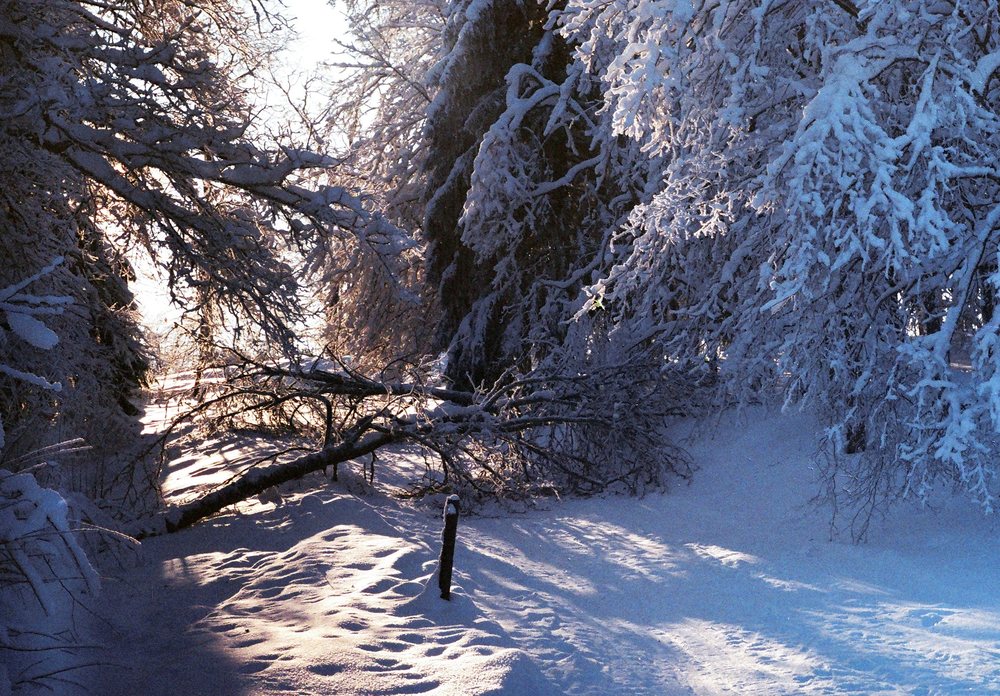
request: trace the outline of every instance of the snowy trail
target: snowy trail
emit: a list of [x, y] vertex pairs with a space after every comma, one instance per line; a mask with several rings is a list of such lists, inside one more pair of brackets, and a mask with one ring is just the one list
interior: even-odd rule
[[[867, 546], [827, 541], [828, 519], [803, 504], [813, 490], [810, 424], [806, 418], [762, 417], [756, 423], [732, 418], [718, 424], [716, 438], [694, 438], [689, 447], [702, 467], [693, 485], [643, 499], [609, 498], [556, 502], [548, 509], [511, 517], [464, 517], [460, 526], [453, 602], [442, 602], [433, 586], [441, 521], [436, 509], [394, 501], [377, 492], [354, 495], [338, 484], [285, 491], [283, 504], [252, 502], [186, 532], [146, 542], [144, 563], [105, 587], [106, 612], [113, 617], [114, 655], [129, 669], [103, 669], [95, 692], [110, 694], [668, 694], [1000, 694], [1000, 600], [996, 524], [970, 509], [946, 504], [936, 513], [900, 509], [879, 525]], [[202, 468], [210, 480], [217, 476], [218, 461], [206, 457]], [[190, 493], [193, 483], [177, 478], [177, 487]], [[405, 470], [405, 455], [390, 464]]]
[[218, 519], [188, 533], [146, 541], [147, 563], [105, 593], [106, 613], [115, 617], [116, 653], [128, 669], [106, 669], [95, 692], [110, 694], [260, 694], [283, 693], [350, 694], [438, 693], [443, 694], [492, 693], [519, 683], [526, 693], [547, 693], [543, 678], [497, 625], [491, 622], [464, 596], [448, 604], [424, 589], [434, 570], [435, 553], [424, 540], [433, 537], [428, 518], [416, 518], [412, 535], [393, 527], [365, 502], [349, 495], [322, 493], [304, 495], [276, 509], [256, 511], [253, 515]]
[[[598, 529], [609, 521], [596, 510], [578, 510], [573, 533], [557, 534], [572, 527], [566, 522], [534, 521], [502, 538], [494, 534], [479, 551], [492, 559], [472, 565], [510, 566], [489, 576], [503, 580], [477, 583], [475, 596], [526, 651], [566, 670], [559, 681], [569, 693], [685, 693], [685, 684], [696, 693], [781, 694], [961, 693], [980, 694], [1000, 692], [1000, 609], [995, 598], [954, 593], [945, 564], [929, 571], [905, 556], [827, 544], [790, 551], [756, 549], [681, 541], [688, 536], [663, 531], [670, 521], [656, 523], [653, 531], [635, 532], [653, 519], [651, 510], [642, 510], [626, 523], [638, 557], [632, 564], [604, 562], [627, 536], [620, 530], [607, 537]], [[985, 558], [982, 566], [967, 569], [988, 587], [995, 587], [996, 574]], [[565, 582], [553, 568], [574, 568], [575, 581]], [[550, 537], [560, 550], [546, 550], [539, 537]], [[962, 557], [960, 547], [951, 555], [956, 562]], [[515, 568], [529, 568], [519, 577]]]

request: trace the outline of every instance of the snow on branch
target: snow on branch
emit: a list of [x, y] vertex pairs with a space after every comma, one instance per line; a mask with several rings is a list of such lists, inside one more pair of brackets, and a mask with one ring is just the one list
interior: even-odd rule
[[588, 290], [584, 313], [604, 312], [617, 326], [658, 341], [671, 362], [693, 374], [714, 374], [722, 403], [755, 401], [768, 393], [781, 404], [816, 407], [828, 420], [829, 472], [843, 496], [860, 509], [859, 530], [874, 506], [911, 494], [925, 501], [937, 486], [955, 484], [989, 511], [1000, 489], [994, 444], [1000, 423], [995, 417], [997, 257], [1000, 186], [995, 154], [1000, 146], [1000, 96], [995, 78], [1000, 43], [995, 3], [983, 0], [957, 6], [912, 0], [871, 3], [777, 3], [749, 0], [662, 3], [569, 1], [557, 24], [599, 82], [616, 132], [642, 142], [646, 152], [664, 155], [659, 182], [650, 200], [632, 209], [628, 224], [614, 236], [613, 258]]
[[[62, 257], [58, 257], [39, 272], [0, 290], [0, 308], [5, 320], [0, 331], [0, 347], [4, 347], [7, 359], [0, 362], [0, 372], [17, 381], [51, 391], [61, 391], [61, 383], [51, 382], [36, 374], [20, 370], [8, 364], [20, 348], [11, 344], [10, 334], [23, 343], [40, 350], [51, 350], [58, 342], [58, 336], [42, 322], [32, 315], [61, 313], [64, 307], [72, 302], [71, 298], [63, 296], [40, 296], [23, 293], [26, 288], [50, 274], [63, 262]], [[2, 419], [0, 419], [0, 451], [4, 446], [5, 439]]]
[[[182, 8], [159, 26], [131, 8], [60, 1], [25, 0], [4, 26], [19, 49], [9, 93], [26, 95], [23, 100], [3, 100], [5, 134], [13, 141], [33, 144], [46, 167], [62, 168], [61, 175], [81, 179], [107, 200], [106, 208], [118, 227], [155, 252], [167, 272], [174, 298], [187, 303], [213, 301], [236, 326], [255, 325], [277, 345], [289, 350], [295, 341], [290, 326], [303, 316], [298, 290], [304, 279], [288, 261], [294, 254], [309, 257], [314, 265], [349, 267], [363, 257], [390, 270], [389, 277], [402, 278], [409, 265], [401, 257], [416, 246], [413, 238], [369, 209], [363, 200], [340, 187], [325, 184], [340, 160], [284, 141], [267, 144], [256, 133], [256, 108], [240, 75], [267, 60], [266, 44], [274, 39], [241, 8], [205, 13], [198, 3]], [[280, 17], [268, 16], [272, 31], [280, 28]], [[262, 49], [251, 46], [255, 35], [266, 45]]]

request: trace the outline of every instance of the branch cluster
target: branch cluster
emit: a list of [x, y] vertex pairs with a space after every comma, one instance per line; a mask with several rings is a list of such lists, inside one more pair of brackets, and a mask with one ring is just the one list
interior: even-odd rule
[[[469, 499], [522, 499], [532, 495], [591, 494], [607, 491], [638, 493], [666, 486], [671, 476], [689, 477], [692, 468], [682, 451], [663, 443], [662, 427], [674, 413], [661, 408], [663, 386], [654, 371], [641, 372], [634, 363], [569, 374], [539, 371], [523, 376], [510, 375], [490, 390], [466, 391], [435, 386], [422, 379], [395, 381], [366, 376], [343, 364], [316, 361], [294, 366], [247, 361], [228, 369], [228, 377], [218, 394], [181, 417], [213, 416], [216, 427], [252, 417], [258, 425], [291, 429], [301, 436], [309, 432], [307, 454], [296, 457], [268, 457], [245, 469], [231, 482], [189, 504], [167, 511], [163, 519], [168, 531], [184, 527], [235, 502], [289, 480], [371, 454], [389, 445], [407, 443], [425, 452], [427, 465], [422, 479], [414, 481], [410, 496], [439, 490], [460, 491]], [[416, 378], [427, 373], [414, 369], [409, 376]]]

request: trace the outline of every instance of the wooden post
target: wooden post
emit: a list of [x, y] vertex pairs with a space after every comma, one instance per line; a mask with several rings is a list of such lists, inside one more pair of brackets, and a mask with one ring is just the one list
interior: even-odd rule
[[439, 587], [441, 591], [441, 598], [449, 601], [454, 557], [454, 553], [460, 505], [460, 498], [456, 495], [450, 495], [446, 501], [444, 511], [444, 528], [442, 538], [442, 546], [439, 564]]

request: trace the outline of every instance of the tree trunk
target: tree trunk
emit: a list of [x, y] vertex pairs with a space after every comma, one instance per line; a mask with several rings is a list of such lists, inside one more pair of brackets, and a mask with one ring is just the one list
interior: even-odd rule
[[274, 486], [293, 480], [335, 464], [368, 454], [398, 439], [390, 433], [372, 433], [365, 437], [352, 440], [308, 454], [290, 462], [251, 469], [237, 479], [206, 495], [188, 503], [169, 508], [158, 516], [152, 527], [144, 527], [134, 533], [137, 539], [178, 531], [220, 511], [224, 508], [258, 494]]

